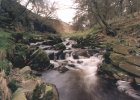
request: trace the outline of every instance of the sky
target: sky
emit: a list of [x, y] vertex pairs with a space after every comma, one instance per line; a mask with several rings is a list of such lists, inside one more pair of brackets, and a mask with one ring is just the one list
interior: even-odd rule
[[[59, 8], [57, 11], [57, 15], [59, 19], [67, 23], [68, 23], [72, 22], [72, 20], [74, 16], [76, 11], [73, 9], [72, 8], [74, 4], [73, 3], [74, 0], [49, 0], [52, 2], [56, 2], [57, 4], [57, 8]], [[20, 3], [24, 5], [25, 3], [26, 5], [27, 0], [24, 0]], [[30, 5], [27, 7], [30, 8]]]
[[74, 7], [73, 6], [73, 0], [51, 0], [53, 3], [53, 1], [57, 2], [58, 6], [58, 8], [59, 8], [57, 12], [58, 18], [65, 22], [70, 23], [68, 22], [72, 22], [72, 18], [73, 18], [75, 14], [75, 10], [70, 8]]

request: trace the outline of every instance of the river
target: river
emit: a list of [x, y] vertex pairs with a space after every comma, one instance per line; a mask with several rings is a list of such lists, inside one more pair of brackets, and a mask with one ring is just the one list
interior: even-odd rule
[[[64, 59], [60, 59], [57, 57], [58, 59], [52, 59], [51, 62], [54, 66], [56, 68], [62, 66], [63, 66], [69, 70], [61, 74], [61, 72], [57, 70], [50, 70], [43, 72], [42, 77], [42, 78], [45, 82], [50, 83], [55, 85], [58, 91], [59, 96], [59, 100], [140, 100], [138, 96], [138, 98], [134, 96], [131, 97], [122, 92], [120, 92], [117, 88], [116, 84], [110, 80], [104, 79], [102, 78], [98, 75], [97, 74], [98, 67], [102, 64], [103, 58], [99, 53], [92, 52], [92, 53], [87, 50], [83, 50], [83, 52], [86, 52], [86, 56], [83, 56], [83, 55], [79, 53], [80, 51], [81, 53], [82, 49], [76, 49], [72, 48], [72, 44], [76, 43], [75, 42], [71, 40], [67, 39], [62, 43], [66, 45], [66, 50]], [[73, 55], [74, 53], [78, 55], [78, 57], [76, 60]], [[52, 51], [54, 50], [45, 50], [45, 52], [50, 53], [50, 51], [54, 52]], [[54, 58], [56, 58], [55, 57], [51, 57]]]

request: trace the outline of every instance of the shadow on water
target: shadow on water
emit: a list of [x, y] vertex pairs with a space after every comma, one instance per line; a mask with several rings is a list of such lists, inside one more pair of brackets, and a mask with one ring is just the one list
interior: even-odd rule
[[63, 74], [53, 70], [53, 71], [48, 72], [43, 74], [43, 79], [47, 82], [52, 83], [50, 84], [55, 84], [58, 90], [59, 94], [59, 99], [62, 100], [135, 100], [130, 97], [129, 97], [123, 93], [120, 93], [115, 87], [112, 83], [111, 81], [100, 78], [96, 76], [97, 77], [93, 76], [89, 78], [91, 79], [85, 79], [81, 73], [72, 71], [68, 71], [68, 72]]

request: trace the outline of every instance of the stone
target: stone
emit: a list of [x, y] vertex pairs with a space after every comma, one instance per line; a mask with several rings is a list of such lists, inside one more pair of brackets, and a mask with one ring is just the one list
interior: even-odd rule
[[116, 45], [113, 47], [113, 51], [116, 53], [124, 55], [128, 55], [129, 53], [129, 49], [131, 49], [127, 46], [121, 45]]
[[129, 63], [140, 67], [140, 56], [127, 56], [126, 59], [127, 62]]
[[47, 54], [42, 50], [38, 49], [39, 50], [34, 51], [31, 56], [30, 59], [31, 57], [31, 64], [30, 62], [31, 69], [35, 70], [40, 71], [47, 69], [48, 69], [48, 68], [50, 64], [50, 60]]
[[10, 100], [11, 95], [9, 89], [7, 85], [7, 80], [5, 78], [5, 72], [3, 71], [1, 72], [0, 73], [0, 100]]
[[13, 95], [13, 96], [12, 100], [27, 100], [26, 96], [24, 92], [26, 92], [22, 89], [20, 88], [17, 90], [16, 91]]
[[120, 68], [125, 71], [136, 76], [139, 76], [140, 78], [140, 67], [130, 64], [126, 62], [121, 62], [119, 65]]
[[57, 43], [55, 41], [51, 40], [47, 40], [43, 42], [42, 41], [42, 45], [55, 45]]
[[120, 62], [124, 61], [125, 59], [123, 55], [115, 53], [111, 53], [110, 55], [110, 59], [111, 59], [113, 65], [118, 66], [119, 66]]
[[73, 55], [77, 60], [79, 57], [80, 56], [89, 58], [90, 56], [90, 55], [87, 50], [83, 50], [82, 49], [78, 50], [74, 52], [73, 51]]
[[52, 85], [48, 85], [44, 83], [40, 83], [42, 84], [37, 85], [34, 91], [33, 92], [32, 97], [31, 95], [31, 100], [58, 100], [58, 94], [56, 88]]
[[32, 70], [31, 69], [29, 66], [26, 66], [20, 70], [20, 73], [23, 74], [30, 74]]
[[140, 84], [140, 78], [137, 77], [135, 78], [136, 84]]
[[65, 50], [66, 48], [64, 44], [62, 43], [60, 43], [55, 45], [52, 47], [56, 50]]

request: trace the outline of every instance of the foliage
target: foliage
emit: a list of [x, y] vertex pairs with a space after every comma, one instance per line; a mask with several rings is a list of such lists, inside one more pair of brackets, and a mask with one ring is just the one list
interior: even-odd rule
[[11, 80], [8, 85], [9, 89], [10, 88], [12, 92], [13, 93], [19, 88], [18, 83], [16, 80]]
[[10, 41], [9, 37], [10, 39], [10, 33], [6, 32], [5, 32], [2, 30], [0, 30], [0, 49], [3, 50], [4, 50], [12, 46], [11, 43], [12, 45], [12, 41]]
[[8, 75], [9, 75], [11, 71], [12, 67], [12, 66], [9, 61], [5, 60], [1, 60], [3, 61], [0, 61], [0, 70], [4, 70], [7, 76]]
[[87, 36], [83, 37], [78, 37], [80, 38], [75, 37], [72, 39], [75, 39], [78, 45], [78, 47], [84, 48], [85, 47], [91, 48], [94, 49], [97, 47], [99, 47], [101, 45], [100, 41], [101, 43], [100, 37], [96, 34], [88, 34]]
[[90, 28], [97, 24], [97, 23], [103, 28], [110, 30], [108, 29], [112, 27], [107, 23], [107, 20], [113, 19], [115, 17], [119, 17], [124, 16], [135, 13], [135, 12], [139, 12], [140, 11], [139, 6], [140, 3], [139, 0], [74, 0], [75, 2], [77, 11], [75, 16], [74, 19], [74, 25], [76, 29]]

